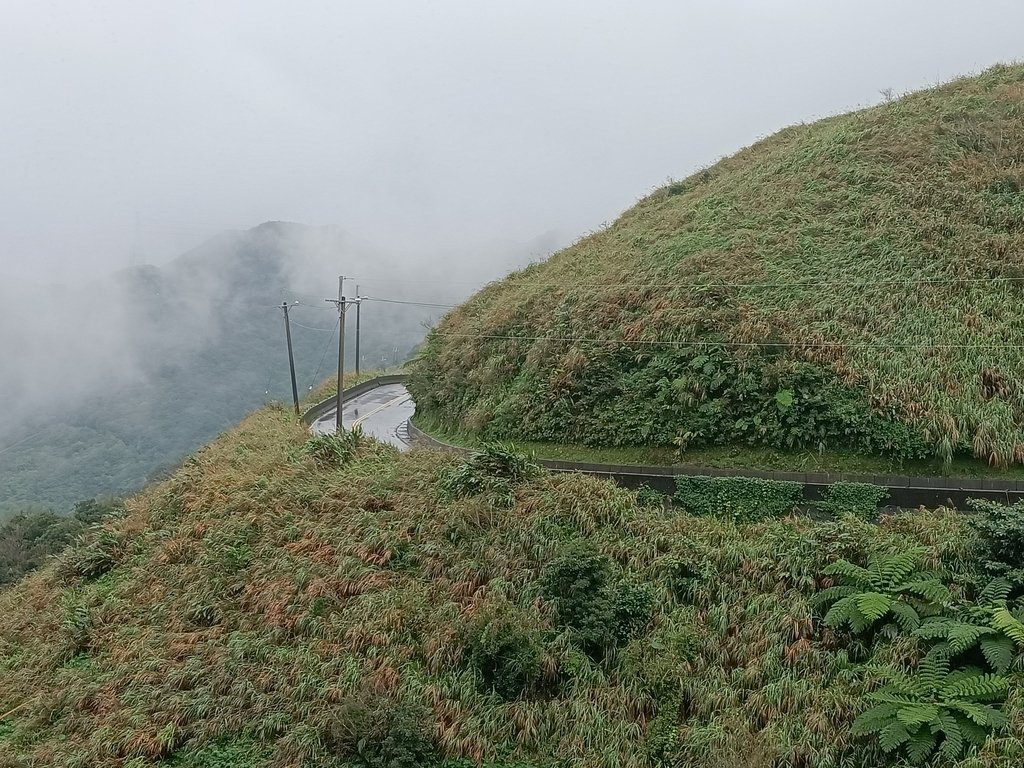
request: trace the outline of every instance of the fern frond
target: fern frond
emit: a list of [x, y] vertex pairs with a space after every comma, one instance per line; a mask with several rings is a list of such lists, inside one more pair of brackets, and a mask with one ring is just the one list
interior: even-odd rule
[[824, 616], [824, 621], [827, 626], [834, 627], [840, 627], [850, 621], [850, 614], [852, 610], [856, 610], [856, 605], [852, 596], [837, 600]]
[[931, 727], [932, 734], [936, 734], [941, 731], [944, 737], [940, 750], [941, 755], [950, 760], [954, 760], [960, 757], [964, 750], [964, 735], [956, 718], [948, 714], [943, 714]]
[[857, 717], [852, 725], [851, 732], [853, 736], [862, 736], [877, 732], [890, 723], [904, 704], [904, 702], [897, 703], [884, 703], [867, 710]]
[[1024, 646], [1024, 624], [1013, 615], [1004, 605], [994, 610], [991, 621], [991, 625], [1011, 638], [1019, 645]]
[[995, 632], [992, 628], [963, 622], [957, 622], [952, 625], [948, 634], [947, 639], [953, 653], [959, 654], [972, 647], [978, 642], [982, 635], [989, 634]]
[[1005, 697], [1008, 687], [1007, 679], [995, 674], [988, 673], [971, 676], [965, 679], [959, 679], [942, 686], [941, 693], [943, 697], [949, 699], [993, 699]]
[[858, 592], [856, 587], [849, 585], [838, 585], [823, 590], [819, 592], [813, 597], [813, 601], [816, 606], [822, 606], [830, 604], [842, 598], [847, 597]]
[[876, 588], [889, 587], [904, 580], [917, 569], [921, 559], [927, 550], [922, 547], [910, 548], [904, 552], [887, 557], [878, 558], [869, 564], [868, 570], [873, 578], [878, 580], [873, 584]]
[[872, 623], [876, 621], [887, 613], [894, 602], [892, 598], [886, 595], [876, 592], [865, 592], [854, 596], [853, 599], [859, 611], [864, 618]]
[[955, 710], [961, 712], [968, 717], [971, 721], [980, 726], [986, 726], [989, 721], [989, 717], [988, 708], [980, 704], [961, 701], [948, 703], [949, 709]]
[[932, 648], [920, 662], [917, 676], [912, 679], [915, 691], [922, 695], [927, 695], [941, 687], [949, 674], [949, 655], [938, 648]]
[[879, 744], [885, 752], [891, 752], [909, 740], [911, 735], [903, 724], [897, 720], [890, 723], [879, 731]]
[[911, 634], [924, 639], [946, 638], [950, 630], [957, 622], [945, 616], [938, 616], [925, 619], [918, 628]]
[[932, 754], [935, 749], [937, 739], [935, 735], [928, 731], [927, 729], [921, 728], [913, 734], [907, 742], [907, 756], [912, 765], [918, 765], [924, 763], [928, 757]]
[[1002, 674], [1009, 668], [1013, 660], [1016, 648], [1012, 639], [1004, 634], [1000, 633], [981, 638], [980, 647], [986, 660], [995, 672]]
[[879, 706], [875, 709], [879, 709], [884, 705], [890, 705], [899, 708], [906, 706], [911, 706], [920, 701], [909, 694], [891, 691], [888, 688], [881, 691], [874, 692], [867, 695], [866, 698], [871, 701], [879, 702]]
[[868, 570], [842, 559], [841, 559], [827, 566], [823, 571], [825, 575], [836, 576], [840, 576], [858, 586], [864, 589], [872, 585], [872, 576]]
[[939, 581], [932, 579], [925, 579], [900, 584], [894, 589], [901, 593], [908, 593], [916, 595], [934, 603], [942, 604], [948, 602], [950, 598], [950, 594], [948, 588]]
[[984, 587], [978, 596], [977, 602], [980, 604], [999, 604], [1004, 603], [1008, 599], [1013, 587], [1009, 580], [1002, 578], [995, 578]]
[[929, 723], [938, 718], [940, 712], [938, 707], [932, 704], [917, 703], [903, 707], [897, 712], [897, 719], [910, 731], [915, 730], [918, 726]]
[[890, 610], [895, 620], [903, 631], [907, 633], [915, 632], [919, 627], [921, 623], [921, 619], [916, 609], [908, 603], [897, 601], [891, 605]]
[[988, 736], [988, 730], [983, 726], [979, 726], [962, 713], [956, 712], [954, 715], [961, 733], [965, 742], [977, 747], [981, 747], [985, 742]]

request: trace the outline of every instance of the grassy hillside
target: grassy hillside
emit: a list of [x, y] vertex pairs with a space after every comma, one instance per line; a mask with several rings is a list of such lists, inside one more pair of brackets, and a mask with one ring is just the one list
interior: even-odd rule
[[[838, 557], [865, 564], [875, 556], [918, 551], [921, 567], [941, 570], [954, 598], [968, 594], [977, 563], [975, 535], [952, 513], [915, 513], [873, 524], [850, 518], [841, 521], [771, 520], [744, 526], [664, 508], [659, 501], [584, 476], [540, 474], [522, 458], [498, 452], [476, 464], [432, 452], [398, 453], [374, 443], [309, 439], [286, 409], [262, 409], [189, 460], [173, 477], [127, 502], [124, 515], [106, 522], [58, 560], [0, 595], [0, 766], [422, 766], [752, 766], [875, 766], [895, 763], [872, 738], [852, 736], [851, 725], [878, 683], [878, 665], [915, 666], [927, 643], [885, 627], [867, 636], [821, 622], [820, 587], [841, 583], [827, 569]], [[1010, 767], [1024, 758], [1024, 705], [1018, 660], [1009, 670], [1008, 724], [973, 758], [942, 765]], [[904, 610], [924, 600], [897, 598]]]
[[817, 450], [844, 449], [905, 459], [973, 455], [993, 464], [1024, 463], [1024, 316], [1019, 310], [1024, 291], [1024, 66], [1000, 66], [985, 73], [854, 113], [791, 127], [642, 200], [611, 226], [483, 291], [449, 316], [430, 337], [411, 388], [421, 409], [453, 430], [470, 429], [486, 436], [607, 446], [673, 446], [688, 448], [733, 444]]

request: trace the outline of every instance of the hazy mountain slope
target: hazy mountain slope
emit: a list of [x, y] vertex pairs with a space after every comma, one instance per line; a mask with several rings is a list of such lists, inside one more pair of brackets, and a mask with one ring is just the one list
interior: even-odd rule
[[[415, 282], [418, 276], [435, 274], [430, 263], [388, 255], [335, 229], [274, 222], [243, 232], [225, 233], [163, 267], [138, 267], [75, 289], [21, 291], [8, 285], [0, 302], [0, 403], [0, 513], [42, 503], [67, 511], [75, 500], [100, 494], [124, 493], [141, 487], [151, 474], [167, 467], [269, 399], [291, 401], [280, 301], [299, 298], [305, 303], [291, 312], [301, 392], [336, 368], [336, 316], [322, 298], [337, 294], [337, 274], [401, 277], [410, 283], [369, 285], [375, 296], [452, 304], [478, 284], [530, 259], [530, 246], [501, 246], [447, 256], [448, 274], [471, 283]], [[403, 358], [425, 333], [424, 325], [444, 309], [368, 302], [363, 309], [362, 359], [368, 369]], [[348, 367], [354, 366], [354, 323], [349, 321]]]
[[814, 449], [840, 446], [904, 457], [972, 453], [995, 463], [1024, 462], [1024, 316], [1019, 310], [1024, 282], [1024, 67], [1012, 65], [817, 124], [791, 127], [645, 199], [608, 228], [484, 290], [444, 320], [431, 337], [411, 388], [421, 409], [429, 410], [449, 425], [499, 437], [609, 445], [705, 445], [731, 442]]

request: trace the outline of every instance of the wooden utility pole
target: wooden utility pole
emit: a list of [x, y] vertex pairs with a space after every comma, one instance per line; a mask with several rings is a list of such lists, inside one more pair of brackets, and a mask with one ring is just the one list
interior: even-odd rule
[[358, 283], [356, 289], [356, 320], [355, 343], [355, 373], [358, 378], [360, 372], [360, 321], [361, 299]]
[[294, 408], [296, 415], [300, 415], [299, 401], [297, 391], [297, 385], [293, 351], [292, 337], [290, 329], [289, 308], [287, 302], [282, 302], [281, 307], [283, 311], [285, 324], [287, 347], [289, 365]]
[[338, 300], [326, 299], [327, 302], [336, 304], [339, 314], [339, 341], [338, 354], [337, 377], [336, 422], [336, 432], [340, 434], [343, 427], [343, 388], [345, 341], [345, 314], [349, 303], [358, 303], [347, 301], [343, 293], [344, 276], [339, 276]]

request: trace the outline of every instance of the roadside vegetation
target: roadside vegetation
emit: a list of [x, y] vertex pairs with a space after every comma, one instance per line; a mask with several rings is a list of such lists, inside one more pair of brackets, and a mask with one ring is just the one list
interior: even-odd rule
[[845, 470], [846, 456], [879, 456], [893, 462], [951, 462], [967, 456], [995, 466], [1024, 464], [1024, 349], [1019, 308], [1024, 282], [1024, 66], [999, 66], [984, 73], [857, 112], [787, 129], [648, 197], [605, 229], [540, 262], [489, 286], [445, 318], [424, 345], [409, 384], [420, 411], [452, 431], [467, 430], [486, 438], [607, 448], [718, 449], [731, 446], [834, 455]]
[[[935, 456], [926, 459], [904, 460], [894, 457], [859, 454], [850, 450], [810, 450], [780, 449], [763, 446], [727, 445], [688, 448], [684, 450], [665, 446], [622, 446], [614, 447], [518, 440], [514, 443], [519, 449], [540, 459], [624, 465], [667, 466], [679, 465], [719, 468], [792, 471], [797, 472], [838, 472], [883, 475], [909, 475], [921, 477], [981, 477], [1024, 480], [1024, 465], [999, 466], [968, 456], [958, 456], [947, 462]], [[479, 449], [489, 441], [474, 431], [448, 427], [436, 414], [417, 412], [412, 421], [421, 431], [443, 442], [464, 448]]]
[[309, 438], [287, 408], [262, 409], [189, 460], [169, 479], [148, 489], [52, 562], [0, 594], [0, 766], [390, 766], [539, 768], [543, 766], [881, 766], [926, 759], [957, 768], [1019, 765], [1024, 758], [1024, 676], [1019, 603], [1024, 532], [1020, 509], [987, 505], [972, 519], [944, 510], [911, 512], [870, 523], [853, 514], [822, 522], [791, 515], [780, 490], [771, 514], [736, 516], [707, 502], [716, 488], [688, 487], [692, 508], [666, 509], [657, 498], [580, 475], [544, 473], [510, 445], [496, 445], [469, 460], [423, 450], [401, 455], [354, 432], [335, 438]]
[[0, 587], [19, 580], [27, 573], [42, 565], [51, 556], [60, 552], [90, 527], [121, 511], [117, 499], [100, 499], [86, 500], [76, 503], [72, 515], [59, 515], [51, 511], [28, 511], [14, 515], [0, 526]]

